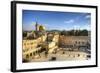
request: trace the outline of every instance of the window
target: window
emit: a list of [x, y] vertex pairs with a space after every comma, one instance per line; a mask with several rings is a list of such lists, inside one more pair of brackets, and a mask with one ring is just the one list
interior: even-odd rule
[[29, 58], [29, 55], [27, 53], [26, 58]]
[[75, 41], [75, 44], [77, 44], [77, 41]]
[[26, 43], [24, 43], [24, 46], [26, 46]]
[[32, 53], [30, 53], [30, 56], [32, 56]]
[[33, 52], [34, 57], [35, 56], [35, 52]]
[[80, 44], [80, 41], [77, 43]]
[[80, 57], [80, 54], [78, 54], [78, 57]]
[[33, 42], [29, 43], [32, 45], [33, 45]]
[[84, 42], [81, 43], [84, 44]]

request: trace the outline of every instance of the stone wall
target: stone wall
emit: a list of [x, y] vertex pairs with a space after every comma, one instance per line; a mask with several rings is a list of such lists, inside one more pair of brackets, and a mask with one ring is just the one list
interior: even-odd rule
[[60, 46], [62, 45], [66, 45], [64, 46], [69, 45], [74, 45], [72, 46], [77, 45], [82, 45], [83, 46], [87, 44], [88, 41], [89, 43], [89, 37], [87, 36], [60, 36], [59, 38], [59, 42]]

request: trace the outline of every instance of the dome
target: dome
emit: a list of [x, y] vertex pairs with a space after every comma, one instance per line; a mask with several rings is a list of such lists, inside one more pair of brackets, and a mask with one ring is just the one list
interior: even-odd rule
[[39, 31], [44, 31], [45, 29], [46, 28], [42, 25], [39, 26]]

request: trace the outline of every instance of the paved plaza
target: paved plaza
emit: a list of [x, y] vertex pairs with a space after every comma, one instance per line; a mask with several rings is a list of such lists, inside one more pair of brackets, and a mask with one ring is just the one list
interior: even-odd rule
[[64, 50], [59, 50], [59, 51], [55, 53], [56, 52], [52, 53], [48, 53], [46, 56], [45, 52], [43, 52], [39, 54], [38, 54], [34, 57], [30, 58], [30, 60], [28, 61], [33, 62], [40, 62], [53, 61], [59, 61], [72, 60], [87, 60], [88, 59], [87, 56], [88, 54], [84, 52], [78, 51], [66, 51], [68, 50], [64, 51], [66, 50], [62, 51]]

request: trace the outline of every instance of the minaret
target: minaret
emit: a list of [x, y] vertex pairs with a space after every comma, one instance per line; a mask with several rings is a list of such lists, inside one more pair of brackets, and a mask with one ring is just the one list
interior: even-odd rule
[[35, 30], [38, 31], [38, 23], [36, 22], [35, 26]]

